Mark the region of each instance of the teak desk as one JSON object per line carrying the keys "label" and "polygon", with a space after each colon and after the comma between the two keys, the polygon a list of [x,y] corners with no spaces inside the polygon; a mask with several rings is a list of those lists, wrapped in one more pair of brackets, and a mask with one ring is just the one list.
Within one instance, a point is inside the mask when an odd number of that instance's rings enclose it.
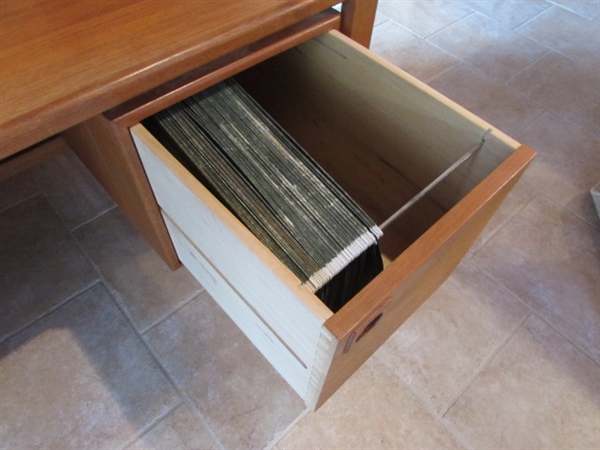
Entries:
{"label": "teak desk", "polygon": [[[240,1],[218,0],[98,0],[90,1],[68,0],[3,0],[0,5],[0,160],[5,158],[176,77],[311,17],[340,2],[332,0],[248,0]],[[377,0],[347,0],[343,5],[341,16],[330,24],[329,28],[339,28],[350,37],[365,45],[369,43]]]}
{"label": "teak desk", "polygon": [[[345,0],[338,13],[335,0],[106,0],[84,1],[56,0],[3,0],[0,4],[0,159],[11,164],[21,158],[35,159],[36,143],[60,134],[164,260],[173,270],[183,263],[312,409],[318,407],[408,318],[451,273],[533,157],[535,153],[364,48],[369,45],[377,0]],[[299,284],[298,280],[138,123],[156,112],[234,74],[244,86],[378,222],[384,219],[485,137],[485,146],[388,230],[383,249],[390,261],[385,270],[335,314]]]}

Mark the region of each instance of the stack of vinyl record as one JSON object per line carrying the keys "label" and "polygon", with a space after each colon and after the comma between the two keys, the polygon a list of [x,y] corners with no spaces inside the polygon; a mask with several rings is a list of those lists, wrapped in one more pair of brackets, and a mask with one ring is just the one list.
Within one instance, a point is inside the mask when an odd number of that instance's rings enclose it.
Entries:
{"label": "stack of vinyl record", "polygon": [[335,312],[382,270],[382,261],[377,242],[382,232],[355,203],[289,135],[233,80],[226,80],[145,120],[144,124],[171,153],[190,171],[314,293]]}

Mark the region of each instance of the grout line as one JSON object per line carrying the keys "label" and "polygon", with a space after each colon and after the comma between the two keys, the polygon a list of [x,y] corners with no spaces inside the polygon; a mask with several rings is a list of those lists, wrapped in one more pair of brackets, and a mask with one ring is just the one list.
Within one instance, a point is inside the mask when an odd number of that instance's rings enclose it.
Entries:
{"label": "grout line", "polygon": [[106,209],[98,213],[92,217],[77,225],[71,229],[70,228],[70,232],[74,233],[76,232],[85,226],[89,224],[119,207],[115,204],[113,204],[113,205]]}
{"label": "grout line", "polygon": [[[495,236],[502,230],[514,219],[527,207],[542,193],[540,189],[533,185],[529,182],[521,178],[518,182],[518,184],[526,184],[534,191],[532,197],[528,200],[521,206],[515,209],[513,214],[512,214],[492,232],[489,236],[485,237],[477,248],[472,247],[473,251],[468,253],[471,253],[471,258],[482,251],[486,247],[488,243],[492,241]],[[482,270],[483,273],[488,274]],[[496,283],[500,284],[495,280]]]}
{"label": "grout line", "polygon": [[[482,268],[477,268],[490,279],[515,298],[530,311],[530,315],[533,314],[541,320],[545,322],[549,327],[565,339],[588,358],[600,365],[600,362],[596,361],[591,355],[569,336],[558,328],[550,319],[543,316],[543,312],[535,309],[524,300],[520,296],[513,292],[500,281],[494,277],[493,273],[488,272]],[[575,218],[580,220],[585,224],[591,227],[587,222],[561,205],[556,201],[545,193],[538,190],[538,195],[531,200],[528,204],[541,196],[546,200],[554,204],[558,207],[574,216]],[[482,251],[481,247],[477,252]]]}
{"label": "grout line", "polygon": [[16,336],[32,326],[39,321],[50,315],[61,308],[68,303],[79,296],[83,294],[97,285],[102,283],[102,279],[96,278],[83,288],[77,291],[56,304],[47,309],[35,318],[25,324],[17,330],[0,339],[0,344],[1,344]]}
{"label": "grout line", "polygon": [[140,334],[144,335],[152,330],[181,310],[183,308],[194,300],[198,298],[202,294],[206,292],[202,285],[200,289],[191,294],[189,298],[183,300],[178,304],[176,305],[174,309],[166,313],[157,319],[149,325],[144,329],[140,329]]}
{"label": "grout line", "polygon": [[532,98],[517,90],[513,87],[505,83],[500,83],[495,81],[492,77],[487,77],[492,81],[496,82],[500,86],[506,89],[511,92],[525,103],[529,104],[538,108],[542,111],[530,120],[522,123],[519,129],[510,134],[515,136],[519,134],[526,128],[531,124],[541,117],[545,112],[552,112],[538,101]]}
{"label": "grout line", "polygon": [[312,412],[312,411],[307,408],[301,412],[295,420],[290,423],[287,427],[270,441],[262,450],[273,450],[275,446],[276,446],[306,417]]}
{"label": "grout line", "polygon": [[549,201],[562,210],[570,214],[575,218],[578,219],[585,224],[589,226],[596,231],[600,231],[600,224],[596,220],[596,224],[590,223],[588,219],[582,216],[578,213],[570,209],[565,205],[563,205],[556,200],[543,190],[536,188],[541,196],[543,196],[545,200]]}
{"label": "grout line", "polygon": [[39,191],[30,195],[18,200],[14,203],[5,207],[4,209],[0,210],[0,214],[2,214],[8,211],[13,208],[18,206],[26,202],[34,199],[37,197],[41,197],[45,199],[47,198]]}
{"label": "grout line", "polygon": [[455,428],[453,424],[443,417],[436,409],[429,399],[407,382],[392,369],[383,358],[377,358],[385,369],[389,371],[396,380],[410,392],[413,396],[426,411],[467,450],[476,450],[476,448],[470,444],[466,438]]}
{"label": "grout line", "polygon": [[139,331],[127,310],[122,303],[122,297],[116,289],[106,279],[100,268],[86,250],[73,231],[71,231],[70,234],[80,251],[88,261],[98,276],[107,292],[113,300],[121,312],[126,318],[136,332],[139,335]]}
{"label": "grout line", "polygon": [[550,5],[550,6],[522,23],[516,27],[515,26],[514,31],[521,35],[523,34],[517,31],[518,29],[527,25],[536,20],[543,15],[557,6],[556,4],[551,1],[546,0],[544,1]]}
{"label": "grout line", "polygon": [[[427,85],[431,87],[431,83],[445,75],[447,73],[456,68],[461,64],[468,64],[460,59],[447,53],[455,59],[456,59],[456,63],[453,64],[428,78],[425,82]],[[446,97],[450,99],[446,94],[441,94]],[[433,46],[436,45],[429,43]],[[440,47],[435,47],[438,48]],[[442,50],[444,49],[439,49]]]}
{"label": "grout line", "polygon": [[578,62],[568,55],[564,53],[558,49],[551,47],[545,43],[541,42],[535,38],[522,33],[522,32],[518,29],[527,25],[538,18],[542,15],[555,8],[564,10],[581,18],[587,20],[591,22],[595,22],[595,20],[575,12],[561,5],[554,3],[550,3],[553,5],[525,22],[514,29],[514,32],[527,39],[548,49],[553,52],[562,56],[576,63]]}
{"label": "grout line", "polygon": [[514,326],[486,356],[475,370],[451,397],[446,406],[442,408],[438,411],[431,401],[421,392],[417,390],[388,366],[385,360],[379,359],[387,369],[394,374],[395,378],[403,385],[413,393],[413,394],[426,409],[457,441],[470,450],[475,449],[449,419],[448,420],[445,416],[452,407],[469,388],[479,376],[505,347],[506,345],[523,325],[535,312],[515,294],[483,270],[478,268],[481,273],[489,279],[510,296],[525,307],[525,311],[524,315]]}
{"label": "grout line", "polygon": [[[226,450],[225,448],[202,414],[188,397],[183,389],[179,386],[163,364],[158,355],[150,345],[142,334],[125,306],[121,295],[105,278],[98,266],[87,252],[81,243],[75,236],[73,232],[70,233],[80,250],[88,260],[98,275],[104,287],[119,311],[121,312],[143,345],[151,355],[159,369],[183,401],[180,405],[185,403],[207,431],[220,450]],[[198,292],[188,300],[183,302],[176,310],[177,311],[187,304],[188,304],[202,292]],[[159,324],[153,324],[148,330]],[[167,316],[169,317],[176,312],[174,311]],[[155,425],[161,422],[156,421]]]}
{"label": "grout line", "polygon": [[[439,33],[443,30],[453,25],[477,12],[473,10],[464,16],[459,18],[453,22],[450,23],[432,33],[427,36],[423,36],[415,31],[400,23],[396,21],[392,18],[382,13],[378,13],[384,17],[390,22],[402,28],[421,40],[426,41],[431,37]],[[382,25],[386,22],[379,24],[378,26]]]}
{"label": "grout line", "polygon": [[[555,7],[562,9],[578,16],[585,19],[590,20],[588,21],[593,22],[597,21],[598,17],[594,18],[591,18],[585,15],[575,11],[569,8],[563,4],[557,3],[553,0],[545,0],[549,3]],[[591,0],[588,0],[588,3],[595,3]],[[552,8],[548,8],[547,10],[548,10]]]}
{"label": "grout line", "polygon": [[[495,347],[482,361],[480,365],[475,370],[460,387],[450,399],[445,407],[440,410],[440,414],[443,418],[464,393],[469,389],[476,379],[489,365],[504,348],[526,321],[531,317],[532,313],[528,308],[527,312],[524,316],[514,327]],[[515,297],[515,295],[502,286],[501,286],[510,296]],[[490,278],[486,273],[485,275]]]}
{"label": "grout line", "polygon": [[[385,16],[387,20],[384,23],[390,22],[406,31],[419,40],[425,43],[435,49],[443,53],[450,58],[454,60],[452,64],[439,72],[432,75],[427,78],[421,79],[419,80],[428,85],[431,81],[455,67],[461,63],[467,64],[464,60],[433,43],[422,37],[406,27]],[[380,56],[381,56],[378,52],[372,51]],[[398,66],[398,67],[402,69],[402,66]],[[384,25],[383,24],[377,25],[379,26]]]}
{"label": "grout line", "polygon": [[127,441],[121,448],[122,450],[126,450],[138,441],[146,436],[152,429],[169,416],[177,409],[184,404],[183,399],[180,399],[180,402],[162,414],[158,416],[153,420],[145,426],[132,438]]}
{"label": "grout line", "polygon": [[[511,82],[516,78],[521,75],[539,61],[546,56],[554,52],[553,50],[542,44],[540,45],[542,45],[548,50],[542,54],[537,58],[532,61],[518,72],[511,77],[506,80],[501,84],[503,84],[513,89],[514,90],[510,85]],[[528,98],[530,97],[525,97]]]}
{"label": "grout line", "polygon": [[460,17],[453,22],[448,23],[438,30],[432,33],[429,36],[422,38],[427,41],[429,38],[434,36],[438,34],[456,24],[465,20],[475,14],[483,15],[473,9],[471,9],[471,12],[461,17]]}
{"label": "grout line", "polygon": [[[596,364],[600,365],[600,362],[597,361],[584,349],[580,345],[564,332],[559,329],[550,319],[543,316],[543,312],[535,309],[516,294],[506,287],[490,273],[481,268],[480,271],[514,297],[529,310],[530,316],[534,315],[545,323],[554,331],[574,346],[578,350],[588,358],[592,360]],[[554,200],[548,197],[544,193],[540,193],[543,195],[550,201],[556,203]]]}
{"label": "grout line", "polygon": [[555,326],[549,319],[544,317],[537,311],[532,310],[532,314],[536,316],[539,320],[543,321],[546,325],[572,345],[587,358],[600,367],[600,362],[596,360],[582,348],[571,338],[566,334]]}
{"label": "grout line", "polygon": [[[519,72],[512,77],[505,81],[500,81],[486,73],[480,69],[475,67],[468,62],[438,47],[434,43],[429,43],[433,46],[449,55],[457,61],[456,63],[434,75],[428,78],[425,82],[429,86],[448,72],[454,69],[460,64],[465,65],[472,72],[497,86],[507,90],[525,103],[540,109],[540,112],[528,121],[521,123],[521,127],[510,134],[517,135],[520,133],[532,123],[538,119],[546,112],[552,112],[537,101],[520,92],[507,83],[522,73],[526,68],[538,61],[538,58],[524,69]],[[551,52],[547,51],[540,58]],[[460,100],[452,100],[460,104]],[[559,117],[558,113],[552,113]],[[442,95],[447,95],[442,93]]]}
{"label": "grout line", "polygon": [[[134,329],[140,336],[152,329],[174,314],[188,304],[206,290],[199,284],[200,288],[194,292],[187,298],[183,300],[175,306],[173,310],[167,312],[150,324],[143,328],[139,328],[136,322],[129,312],[126,306],[122,295],[105,277],[100,268],[88,253],[83,245],[75,235],[75,230],[70,231],[72,237],[79,249],[91,265],[107,291],[111,296],[121,311],[131,324]],[[101,216],[115,209],[112,208],[99,215]],[[77,227],[79,230],[81,227]]]}
{"label": "grout line", "polygon": [[[226,450],[206,420],[193,404],[186,394],[184,390],[179,386],[163,364],[158,355],[150,345],[137,327],[131,316],[122,303],[120,294],[106,282],[102,274],[100,273],[104,285],[109,295],[116,306],[126,319],[143,345],[151,355],[154,361],[167,380],[183,401],[197,417],[218,446],[219,450]],[[92,262],[95,268],[99,271],[98,267]]]}
{"label": "grout line", "polygon": [[410,29],[396,21],[389,17],[382,14],[387,20],[378,26],[380,26],[386,23],[386,22],[390,22],[395,25],[410,33],[412,35],[422,40],[423,40],[427,39],[418,34],[414,31]]}
{"label": "grout line", "polygon": [[182,399],[182,404],[185,404],[201,423],[217,445],[220,450],[226,450],[224,446],[216,434],[210,426],[208,422],[202,413],[194,404],[187,395],[185,391],[175,380],[162,362],[158,354],[145,338],[144,336],[140,335],[140,338],[143,344],[153,357],[157,365]]}
{"label": "grout line", "polygon": [[600,220],[599,222],[600,216],[597,220],[590,221],[591,218],[585,217],[583,215],[576,211],[571,210],[570,208],[566,206],[562,206],[562,208],[569,212],[590,226],[594,229],[598,231],[600,231]]}
{"label": "grout line", "polygon": [[433,37],[439,34],[444,31],[448,28],[456,24],[457,24],[473,15],[478,14],[480,14],[475,10],[471,10],[471,12],[462,17],[461,17],[456,20],[452,22],[447,24],[438,30],[432,33],[425,37],[421,38],[429,43],[429,38]]}
{"label": "grout line", "polygon": [[216,444],[220,450],[227,450],[211,427],[208,422],[204,416],[201,412],[193,403],[187,396],[183,390],[181,392],[184,396],[183,398],[185,403],[187,406],[201,423],[205,428],[208,433]]}
{"label": "grout line", "polygon": [[379,13],[383,19],[383,21],[382,21],[376,25],[373,26],[373,32],[376,28],[380,27],[386,23],[391,21],[388,17],[380,13]]}

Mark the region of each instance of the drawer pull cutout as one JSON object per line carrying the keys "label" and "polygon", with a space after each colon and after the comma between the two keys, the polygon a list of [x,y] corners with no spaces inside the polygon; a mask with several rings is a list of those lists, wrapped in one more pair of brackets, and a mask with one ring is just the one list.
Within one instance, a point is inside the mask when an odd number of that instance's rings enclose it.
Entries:
{"label": "drawer pull cutout", "polygon": [[378,301],[379,305],[374,305],[374,310],[357,324],[347,340],[343,352],[348,353],[354,343],[357,343],[371,331],[378,323],[383,316],[392,301],[392,297],[386,297],[385,299]]}

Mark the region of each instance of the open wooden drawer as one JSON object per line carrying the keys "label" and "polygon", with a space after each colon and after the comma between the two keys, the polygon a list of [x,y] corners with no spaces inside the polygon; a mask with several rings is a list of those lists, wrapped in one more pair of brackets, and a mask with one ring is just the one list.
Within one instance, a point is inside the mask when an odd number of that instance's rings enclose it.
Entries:
{"label": "open wooden drawer", "polygon": [[535,154],[457,105],[334,30],[276,56],[235,77],[378,223],[382,223],[472,148],[481,147],[470,158],[385,229],[381,247],[389,262],[384,271],[334,315],[276,258],[139,123],[130,130],[179,257],[254,344],[312,409],[319,406],[410,316],[451,273]]}

